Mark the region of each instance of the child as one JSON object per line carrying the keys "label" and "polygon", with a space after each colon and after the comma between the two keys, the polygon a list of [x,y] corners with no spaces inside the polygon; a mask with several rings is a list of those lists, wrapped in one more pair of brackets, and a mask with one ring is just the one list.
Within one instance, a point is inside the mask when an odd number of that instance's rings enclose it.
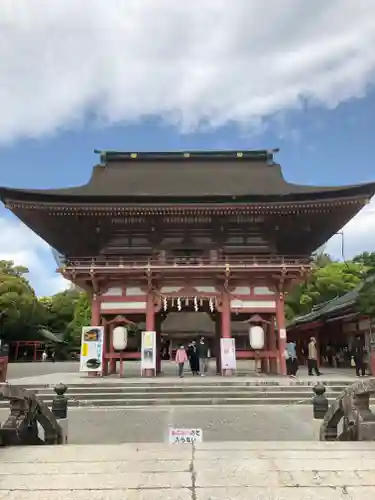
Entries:
{"label": "child", "polygon": [[176,353],[176,357],[175,360],[178,365],[179,369],[179,377],[182,378],[183,376],[184,363],[188,360],[188,358],[185,349],[183,345],[180,345],[180,346]]}

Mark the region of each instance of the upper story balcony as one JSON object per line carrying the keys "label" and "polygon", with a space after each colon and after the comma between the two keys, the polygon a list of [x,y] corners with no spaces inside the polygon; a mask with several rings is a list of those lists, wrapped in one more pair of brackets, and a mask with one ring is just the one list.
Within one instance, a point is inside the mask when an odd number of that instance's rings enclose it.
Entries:
{"label": "upper story balcony", "polygon": [[300,269],[307,271],[311,268],[312,259],[305,256],[276,256],[237,255],[216,258],[178,257],[160,257],[139,258],[119,256],[97,257],[80,257],[67,259],[60,267],[60,271],[64,273],[104,273],[104,274],[142,271],[143,272],[184,270],[182,271],[223,271],[227,272],[244,270],[265,271],[295,270]]}

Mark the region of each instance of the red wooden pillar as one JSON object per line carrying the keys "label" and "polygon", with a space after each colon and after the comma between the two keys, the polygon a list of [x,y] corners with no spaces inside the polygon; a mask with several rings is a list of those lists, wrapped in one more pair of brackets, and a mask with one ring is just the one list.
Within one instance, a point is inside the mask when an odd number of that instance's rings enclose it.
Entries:
{"label": "red wooden pillar", "polygon": [[109,326],[108,332],[109,342],[109,351],[112,356],[110,359],[109,368],[109,374],[115,374],[117,369],[117,358],[112,357],[115,353],[115,351],[113,345],[113,331],[116,326],[113,322]]}
{"label": "red wooden pillar", "polygon": [[[155,331],[155,315],[153,295],[150,291],[147,296],[146,313],[146,331]],[[154,370],[152,369],[144,369],[142,375],[146,377],[150,377],[154,376]],[[153,354],[156,355],[156,353]]]}
{"label": "red wooden pillar", "polygon": [[285,325],[284,304],[284,297],[283,293],[278,292],[276,296],[276,317],[278,336],[279,363],[279,374],[285,376],[287,372],[286,369],[286,361],[285,357],[286,341],[286,329]]}
{"label": "red wooden pillar", "polygon": [[[228,292],[222,292],[221,316],[221,338],[231,338],[231,317],[230,298]],[[233,374],[233,370],[229,369],[222,369],[222,375],[229,376]],[[220,351],[220,357],[221,355],[221,349]]]}
{"label": "red wooden pillar", "polygon": [[161,358],[161,343],[162,345],[161,336],[161,319],[159,314],[156,318],[155,323],[156,327],[156,374],[162,373],[161,372],[161,367],[162,363]]}
{"label": "red wooden pillar", "polygon": [[[100,300],[97,294],[93,294],[92,298],[91,307],[91,326],[98,326],[101,324],[100,309]],[[88,372],[88,376],[91,377],[95,377],[99,375],[99,372]]]}
{"label": "red wooden pillar", "polygon": [[[271,320],[269,325],[268,326],[267,338],[268,342],[268,350],[273,352],[275,354],[277,351],[277,347],[275,331],[275,327],[274,316],[271,316]],[[277,362],[276,358],[270,358],[269,365],[270,373],[276,374],[277,372]]]}
{"label": "red wooden pillar", "polygon": [[221,333],[221,328],[220,321],[218,317],[216,317],[215,320],[215,346],[216,366],[216,373],[220,375],[221,373],[221,347],[220,343]]}

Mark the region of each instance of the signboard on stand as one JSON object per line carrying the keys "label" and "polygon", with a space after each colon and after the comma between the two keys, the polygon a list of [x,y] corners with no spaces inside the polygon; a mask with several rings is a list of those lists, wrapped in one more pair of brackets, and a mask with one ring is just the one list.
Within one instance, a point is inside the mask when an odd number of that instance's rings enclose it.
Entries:
{"label": "signboard on stand", "polygon": [[236,360],[235,339],[233,338],[220,338],[221,358],[221,370],[227,369],[232,370],[236,370]]}
{"label": "signboard on stand", "polygon": [[142,331],[141,358],[141,371],[148,369],[156,370],[156,331]]}
{"label": "signboard on stand", "polygon": [[82,328],[81,348],[80,359],[80,372],[102,372],[103,353],[104,333],[104,326],[89,326]]}

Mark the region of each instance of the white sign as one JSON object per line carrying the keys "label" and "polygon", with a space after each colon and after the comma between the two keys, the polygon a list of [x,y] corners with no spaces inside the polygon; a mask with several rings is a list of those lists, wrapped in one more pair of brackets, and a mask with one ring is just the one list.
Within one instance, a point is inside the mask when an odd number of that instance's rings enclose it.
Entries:
{"label": "white sign", "polygon": [[104,332],[104,326],[90,326],[82,328],[81,348],[80,361],[80,372],[102,372]]}
{"label": "white sign", "polygon": [[286,330],[285,328],[281,328],[279,331],[279,338],[282,339],[286,339]]}
{"label": "white sign", "polygon": [[156,370],[156,331],[143,331],[142,334],[141,357],[141,370],[150,369]]}
{"label": "white sign", "polygon": [[236,359],[235,338],[220,338],[221,358],[221,369],[223,370],[225,369],[236,370]]}
{"label": "white sign", "polygon": [[202,429],[187,429],[169,428],[169,444],[188,444],[201,443],[203,440],[203,433]]}

